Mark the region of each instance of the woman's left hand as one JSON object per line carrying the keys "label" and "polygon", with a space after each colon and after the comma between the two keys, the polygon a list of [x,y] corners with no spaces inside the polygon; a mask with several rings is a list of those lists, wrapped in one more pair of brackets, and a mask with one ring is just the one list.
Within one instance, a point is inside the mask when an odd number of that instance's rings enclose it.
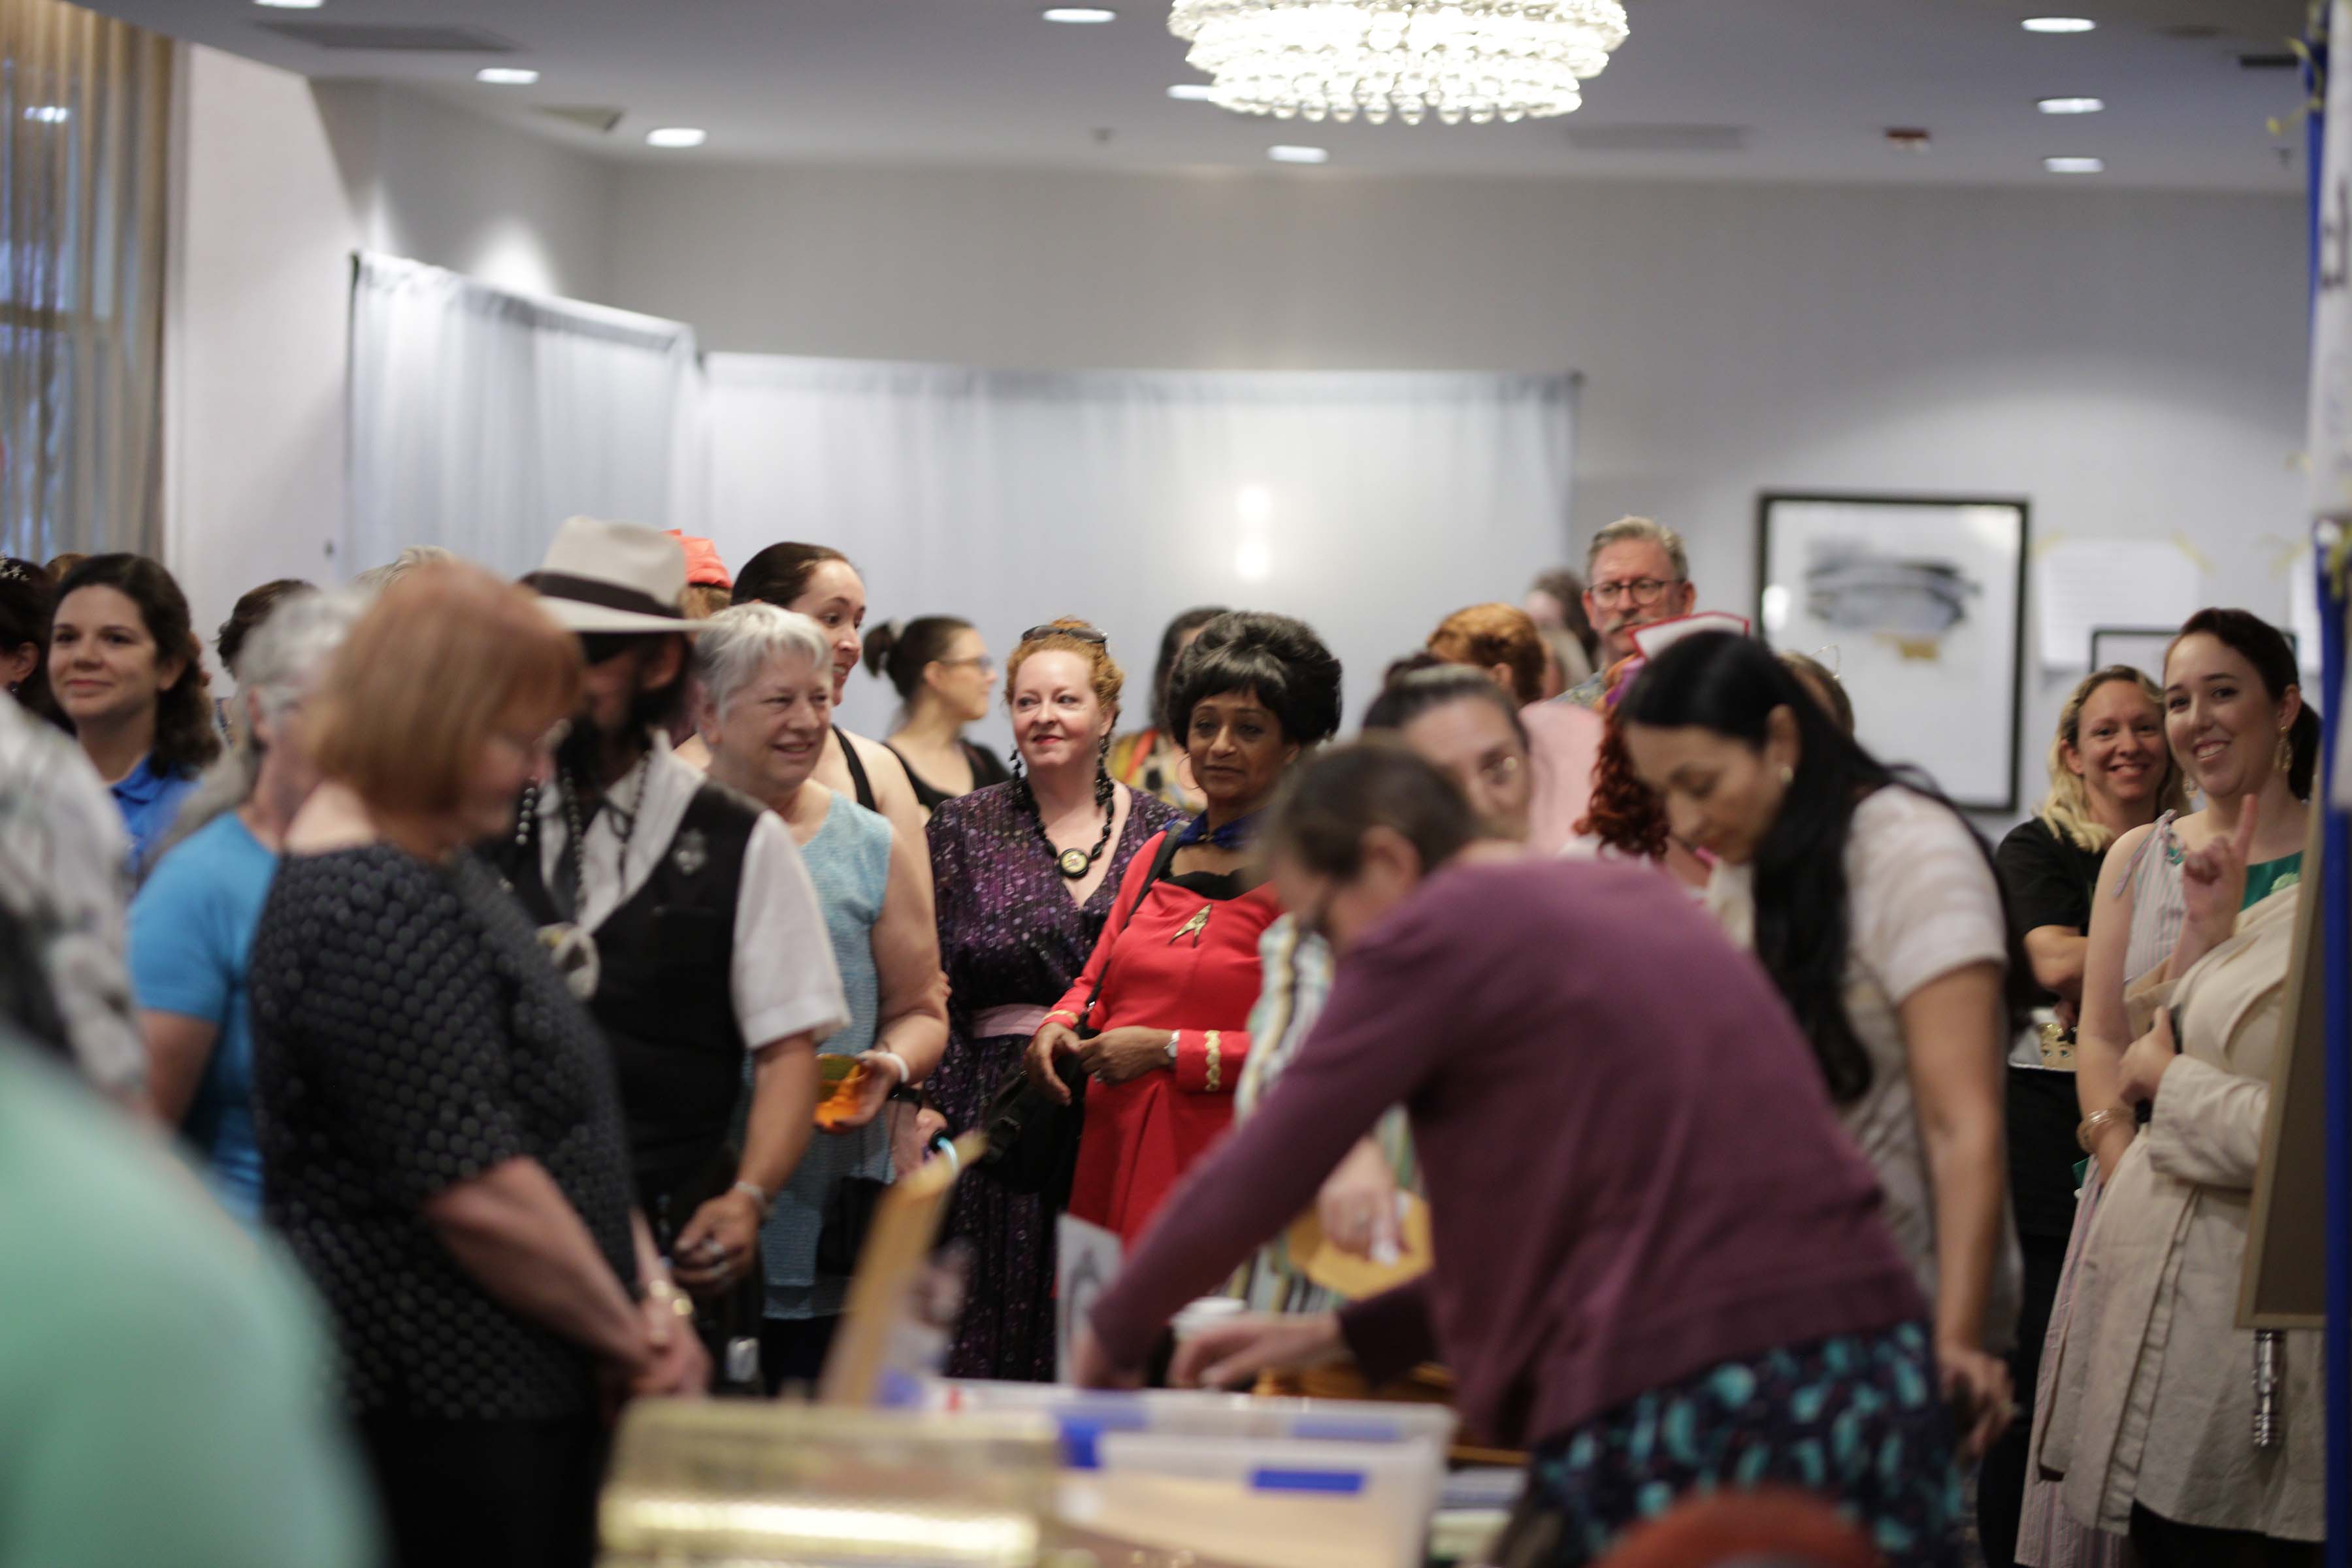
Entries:
{"label": "woman's left hand", "polygon": [[2182,897],[2188,924],[2196,929],[2206,950],[2228,940],[2234,932],[2246,891],[2252,846],[2259,820],[2259,796],[2250,794],[2242,800],[2236,832],[2228,837],[2220,836],[2187,856],[2181,864]]}
{"label": "woman's left hand", "polygon": [[2179,1055],[2168,1010],[2158,1010],[2153,1027],[2129,1047],[2119,1065],[2118,1093],[2126,1104],[2136,1104],[2156,1100],[2163,1077]]}
{"label": "woman's left hand", "polygon": [[857,1057],[862,1069],[855,1091],[855,1100],[845,1111],[818,1124],[822,1131],[837,1135],[859,1130],[870,1125],[883,1110],[892,1090],[899,1085],[898,1068],[889,1058],[877,1051],[868,1051]]}
{"label": "woman's left hand", "polygon": [[1938,1343],[1936,1353],[1942,1393],[1959,1436],[1963,1461],[1973,1463],[2000,1437],[2014,1418],[2013,1388],[2007,1363],[1976,1347]]}
{"label": "woman's left hand", "polygon": [[1108,1085],[1120,1084],[1169,1066],[1168,1047],[1171,1031],[1160,1028],[1125,1027],[1108,1030],[1084,1043],[1077,1055],[1082,1068],[1098,1082]]}
{"label": "woman's left hand", "polygon": [[761,1215],[757,1203],[746,1193],[730,1189],[698,1206],[673,1247],[672,1270],[679,1285],[697,1295],[711,1295],[735,1283],[756,1258]]}

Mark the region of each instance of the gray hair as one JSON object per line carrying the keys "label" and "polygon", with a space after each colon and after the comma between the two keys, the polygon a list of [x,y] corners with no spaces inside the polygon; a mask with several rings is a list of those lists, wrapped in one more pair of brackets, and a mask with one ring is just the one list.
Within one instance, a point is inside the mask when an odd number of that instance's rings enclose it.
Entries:
{"label": "gray hair", "polygon": [[787,655],[800,657],[830,677],[832,659],[830,642],[822,627],[808,616],[762,602],[735,605],[699,623],[701,629],[695,638],[694,671],[713,710],[721,712],[772,659]]}
{"label": "gray hair", "polygon": [[1676,581],[1689,581],[1688,555],[1680,533],[1646,517],[1626,516],[1597,531],[1588,551],[1587,575],[1589,580],[1597,556],[1609,545],[1639,541],[1655,544],[1668,555]]}
{"label": "gray hair", "polygon": [[[240,679],[234,702],[241,708],[250,695],[271,718],[277,718],[307,696],[325,673],[349,633],[373,597],[353,590],[329,592],[307,590],[287,595],[249,636],[238,658]],[[165,847],[183,840],[218,817],[241,806],[251,795],[258,776],[262,749],[249,721],[233,724],[231,742],[205,772],[175,818]]]}
{"label": "gray hair", "polygon": [[354,580],[352,587],[370,595],[380,593],[395,582],[424,565],[456,562],[459,558],[452,552],[441,546],[425,545],[405,548],[394,560],[360,574]]}

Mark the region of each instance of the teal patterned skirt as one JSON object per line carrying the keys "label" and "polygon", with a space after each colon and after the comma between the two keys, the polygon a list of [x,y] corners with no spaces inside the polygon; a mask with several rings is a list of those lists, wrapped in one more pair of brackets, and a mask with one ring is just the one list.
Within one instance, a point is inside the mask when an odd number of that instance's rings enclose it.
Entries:
{"label": "teal patterned skirt", "polygon": [[1910,1322],[1884,1332],[1841,1336],[1728,1362],[1674,1385],[1648,1392],[1531,1454],[1528,1491],[1494,1559],[1513,1568],[1569,1568],[1601,1558],[1626,1530],[1667,1513],[1677,1502],[1707,1493],[1768,1486],[1805,1491],[1835,1507],[1864,1531],[1895,1568],[1946,1568],[1958,1563],[1962,1499],[1949,1417],[1942,1403],[1927,1328]]}

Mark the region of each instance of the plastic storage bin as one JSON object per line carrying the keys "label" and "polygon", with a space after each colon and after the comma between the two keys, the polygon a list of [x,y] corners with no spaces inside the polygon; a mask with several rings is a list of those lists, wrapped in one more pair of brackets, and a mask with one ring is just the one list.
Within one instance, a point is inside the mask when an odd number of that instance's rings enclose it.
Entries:
{"label": "plastic storage bin", "polygon": [[1444,1407],[1292,1399],[1173,1391],[1102,1393],[1037,1384],[947,1383],[935,1391],[938,1409],[993,1416],[1015,1413],[1049,1416],[1061,1433],[1060,1518],[1082,1529],[1162,1552],[1183,1552],[1251,1568],[1416,1568],[1422,1562],[1456,1421]]}

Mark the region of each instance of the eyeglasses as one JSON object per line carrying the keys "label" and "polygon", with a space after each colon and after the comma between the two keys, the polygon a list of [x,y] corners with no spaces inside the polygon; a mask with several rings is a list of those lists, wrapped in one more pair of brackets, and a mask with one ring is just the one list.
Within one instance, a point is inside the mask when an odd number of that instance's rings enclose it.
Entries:
{"label": "eyeglasses", "polygon": [[1087,626],[1044,625],[1032,627],[1023,633],[1020,640],[1024,642],[1055,637],[1060,637],[1098,646],[1107,646],[1108,638],[1102,632]]}
{"label": "eyeglasses", "polygon": [[969,667],[977,668],[985,675],[992,677],[996,673],[997,666],[992,656],[976,656],[971,658],[934,660],[942,667],[956,668]]}
{"label": "eyeglasses", "polygon": [[1628,599],[1638,607],[1651,607],[1660,601],[1667,589],[1679,584],[1681,579],[1642,578],[1631,580],[1592,584],[1588,591],[1596,605],[1612,607]]}

